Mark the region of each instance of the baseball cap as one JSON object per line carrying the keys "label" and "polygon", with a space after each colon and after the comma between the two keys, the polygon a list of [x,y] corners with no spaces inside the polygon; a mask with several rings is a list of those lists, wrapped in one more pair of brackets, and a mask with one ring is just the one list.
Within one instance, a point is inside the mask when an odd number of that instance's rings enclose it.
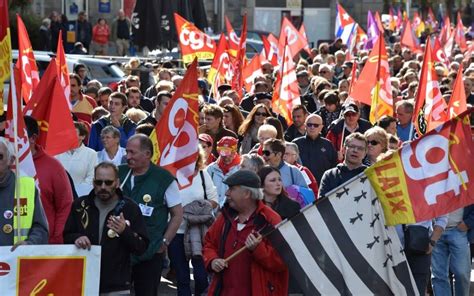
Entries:
{"label": "baseball cap", "polygon": [[228,156],[232,154],[233,153],[237,152],[237,146],[238,140],[233,137],[227,136],[220,139],[217,144],[217,152],[222,156]]}
{"label": "baseball cap", "polygon": [[355,113],[359,113],[359,109],[356,104],[352,103],[350,103],[346,105],[343,108],[343,114],[345,115],[347,113],[351,112]]}
{"label": "baseball cap", "polygon": [[225,179],[224,179],[223,183],[229,186],[229,187],[234,186],[242,185],[253,188],[260,188],[261,186],[261,182],[259,177],[255,172],[247,170],[239,170],[231,175]]}

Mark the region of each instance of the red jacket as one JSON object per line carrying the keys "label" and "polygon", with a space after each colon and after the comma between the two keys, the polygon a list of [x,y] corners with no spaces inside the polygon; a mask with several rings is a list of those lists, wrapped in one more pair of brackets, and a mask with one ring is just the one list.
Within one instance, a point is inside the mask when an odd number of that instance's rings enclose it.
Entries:
{"label": "red jacket", "polygon": [[70,211],[73,199],[71,185],[65,170],[59,161],[44,152],[40,146],[36,145],[36,152],[33,157],[33,161],[35,166],[39,183],[41,200],[48,221],[49,229],[49,244],[63,244],[63,230]]}
{"label": "red jacket", "polygon": [[[252,290],[252,295],[288,295],[288,270],[286,265],[277,252],[271,245],[269,240],[265,238],[256,248],[252,253],[252,261],[250,262]],[[211,263],[214,259],[221,258],[219,251],[223,231],[226,220],[232,221],[231,212],[225,207],[222,213],[210,228],[205,237],[204,248],[203,253],[206,269],[212,272]],[[262,201],[258,201],[258,205],[256,210],[256,214],[261,216],[272,225],[278,224],[281,220],[280,216],[270,208],[264,205]],[[215,291],[219,276],[214,276],[209,288],[208,295],[213,295]],[[236,258],[232,260],[240,260]]]}

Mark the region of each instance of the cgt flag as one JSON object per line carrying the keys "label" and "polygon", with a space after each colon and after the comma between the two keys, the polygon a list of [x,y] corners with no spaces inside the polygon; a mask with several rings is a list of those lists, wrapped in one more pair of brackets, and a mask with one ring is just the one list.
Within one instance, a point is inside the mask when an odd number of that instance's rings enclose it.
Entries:
{"label": "cgt flag", "polygon": [[183,61],[183,63],[187,64],[191,63],[196,56],[199,59],[208,59],[212,60],[214,57],[216,49],[216,45],[214,41],[207,35],[200,30],[193,24],[188,21],[176,13],[174,13],[176,28]]}
{"label": "cgt flag", "polygon": [[195,59],[188,69],[182,81],[165,110],[163,115],[150,136],[155,151],[152,162],[166,169],[176,177],[180,188],[184,188],[191,185],[198,155],[198,137],[197,130],[199,119],[199,109],[197,76],[197,59]]}
{"label": "cgt flag", "polygon": [[443,215],[470,204],[474,203],[474,169],[468,160],[474,158],[474,144],[471,138],[469,119],[470,109],[457,117],[447,122],[395,152],[381,161],[366,169],[366,173],[381,202],[388,225],[415,223]]}
{"label": "cgt flag", "polygon": [[304,295],[418,295],[403,249],[394,227],[386,227],[382,210],[366,176],[362,173],[334,190],[317,203],[304,209],[289,221],[283,222],[270,235],[270,240],[288,266],[292,275],[298,283]]}
{"label": "cgt flag", "polygon": [[10,63],[12,62],[11,47],[11,41],[9,24],[8,5],[8,0],[0,0],[0,116],[3,115],[4,111],[3,95],[4,91],[4,81],[10,77]]}

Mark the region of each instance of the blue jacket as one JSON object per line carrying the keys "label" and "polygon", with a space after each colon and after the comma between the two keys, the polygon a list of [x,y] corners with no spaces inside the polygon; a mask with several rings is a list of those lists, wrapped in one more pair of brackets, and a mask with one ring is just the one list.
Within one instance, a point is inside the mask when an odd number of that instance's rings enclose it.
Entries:
{"label": "blue jacket", "polygon": [[[89,139],[88,146],[96,151],[100,151],[104,148],[101,139],[100,135],[103,128],[111,124],[110,115],[102,117],[98,120],[93,123],[91,127]],[[118,127],[120,133],[120,147],[126,147],[127,140],[133,135],[135,134],[136,124],[129,119],[124,115],[120,121],[122,126]]]}

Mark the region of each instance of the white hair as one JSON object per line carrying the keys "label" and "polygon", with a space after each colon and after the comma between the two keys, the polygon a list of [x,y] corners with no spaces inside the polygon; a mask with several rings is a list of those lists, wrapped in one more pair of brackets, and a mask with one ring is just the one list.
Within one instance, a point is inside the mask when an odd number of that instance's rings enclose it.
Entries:
{"label": "white hair", "polygon": [[249,191],[251,195],[252,198],[256,200],[263,200],[263,190],[260,188],[256,188],[245,186],[246,185],[241,185],[240,187],[245,190]]}
{"label": "white hair", "polygon": [[2,137],[0,137],[0,144],[3,144],[6,148],[6,154],[7,152],[6,158],[9,159],[14,156],[14,151],[13,146],[6,138]]}

